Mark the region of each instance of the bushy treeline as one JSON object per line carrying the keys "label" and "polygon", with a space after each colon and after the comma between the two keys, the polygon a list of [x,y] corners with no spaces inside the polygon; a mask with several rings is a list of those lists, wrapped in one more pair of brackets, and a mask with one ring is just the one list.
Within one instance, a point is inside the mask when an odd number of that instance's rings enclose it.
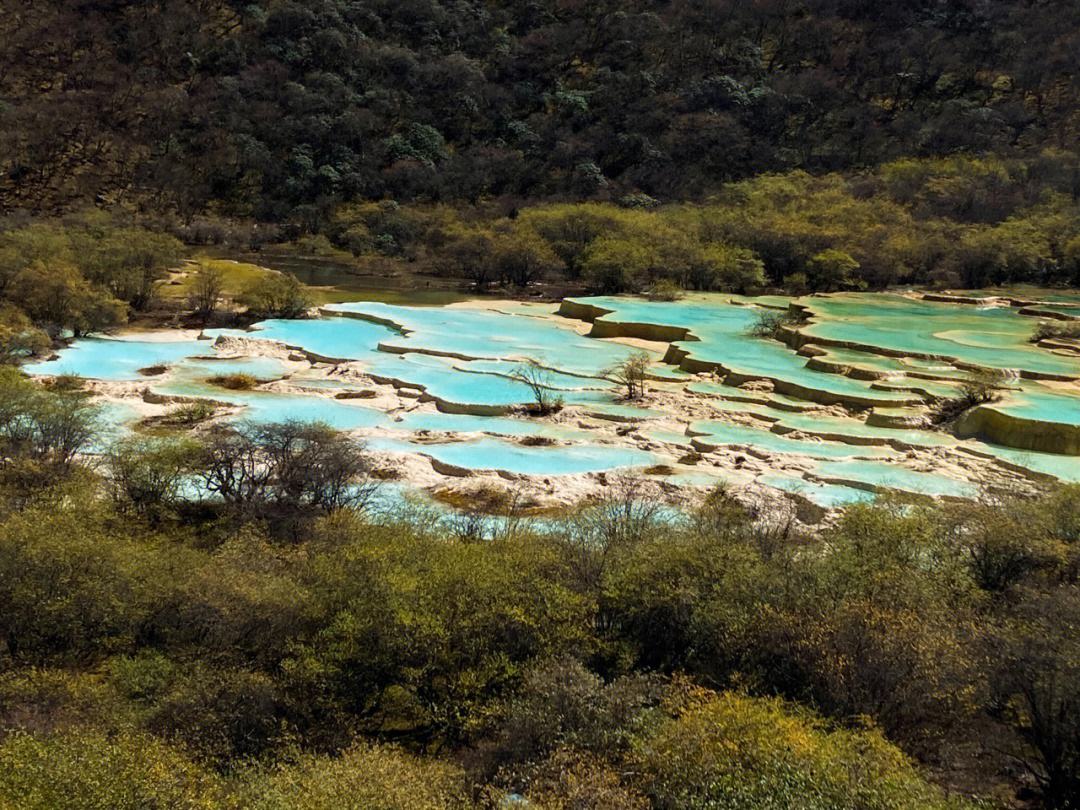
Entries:
{"label": "bushy treeline", "polygon": [[0,228],[0,294],[7,303],[0,331],[4,356],[14,357],[42,344],[39,334],[27,328],[27,320],[51,334],[67,329],[77,334],[106,328],[162,305],[195,313],[204,323],[218,309],[246,309],[254,317],[296,317],[310,305],[310,298],[293,276],[205,260],[179,296],[161,284],[166,270],[184,254],[181,240],[213,243],[218,250],[247,251],[278,243],[278,248],[374,274],[431,273],[462,279],[481,291],[498,287],[522,290],[544,282],[552,289],[650,293],[659,297],[677,296],[680,290],[759,291],[778,288],[793,293],[884,288],[896,284],[974,288],[1019,283],[1054,286],[1080,284],[1080,162],[1071,152],[1050,152],[1025,160],[959,157],[936,160],[903,159],[857,175],[791,173],[762,176],[726,185],[706,202],[663,205],[641,196],[619,202],[543,203],[508,209],[499,205],[400,204],[391,200],[338,205],[313,234],[206,217],[186,224],[171,218],[90,212],[52,220],[11,219]]}
{"label": "bushy treeline", "polygon": [[[54,219],[37,219],[19,216],[0,220],[0,364],[10,364],[47,350],[55,339],[111,330],[139,317],[175,324],[179,315],[188,313],[203,325],[220,309],[249,312],[251,317],[299,317],[312,303],[307,291],[294,276],[253,266],[202,258],[185,266],[181,263],[189,251],[178,237],[186,235],[179,228],[174,235],[159,222],[143,221],[139,225],[130,214],[89,209]],[[170,278],[170,270],[184,269],[183,278]]]}
{"label": "bushy treeline", "polygon": [[47,347],[46,337],[55,337],[66,332],[78,336],[123,324],[131,312],[146,311],[153,306],[166,269],[179,263],[184,248],[176,238],[140,227],[119,224],[103,214],[93,212],[59,221],[22,222],[14,221],[0,223],[0,299],[3,303],[1,352],[9,359]]}
{"label": "bushy treeline", "polygon": [[522,207],[503,217],[489,207],[402,206],[389,202],[340,206],[323,229],[331,247],[363,257],[399,258],[438,272],[470,278],[479,288],[497,284],[521,287],[541,280],[560,281],[602,292],[646,291],[663,283],[686,289],[741,291],[778,287],[794,292],[888,287],[893,283],[969,287],[1023,282],[1048,285],[1080,283],[1080,163],[1072,153],[1049,153],[1027,161],[961,158],[895,161],[863,174],[812,176],[803,172],[761,176],[726,185],[706,202],[665,205],[641,198],[615,203],[554,203]]}
{"label": "bushy treeline", "polygon": [[76,200],[137,201],[147,205],[275,220],[297,215],[311,222],[342,201],[383,198],[474,201],[489,196],[611,198],[638,191],[666,200],[701,197],[728,180],[796,168],[817,172],[860,168],[900,157],[993,152],[1012,155],[1077,143],[1080,100],[1074,60],[1080,11],[1072,0],[973,2],[843,3],[821,1],[668,3],[655,0],[564,2],[553,0],[377,0],[360,4],[346,0],[181,0],[164,4],[19,2],[10,5],[0,28],[0,204],[44,210]]}
{"label": "bushy treeline", "polygon": [[[628,481],[614,481],[606,498],[536,524],[515,516],[456,516],[416,503],[379,513],[339,484],[370,481],[362,448],[347,448],[323,427],[285,423],[198,438],[162,436],[120,444],[96,470],[19,442],[5,427],[0,500],[0,801],[18,807],[496,807],[512,793],[551,808],[946,807],[949,803],[908,757],[933,761],[936,774],[976,792],[1035,788],[1049,807],[1069,807],[1080,795],[1078,732],[1080,489],[1054,489],[1039,499],[857,506],[819,536],[802,536],[781,512],[751,512],[720,490],[684,520],[673,522]],[[11,412],[31,420],[42,402],[78,395],[59,389]],[[952,757],[958,749],[984,763],[967,776]],[[1005,755],[1017,757],[1033,776],[1007,770]],[[218,498],[198,495],[213,480]]]}

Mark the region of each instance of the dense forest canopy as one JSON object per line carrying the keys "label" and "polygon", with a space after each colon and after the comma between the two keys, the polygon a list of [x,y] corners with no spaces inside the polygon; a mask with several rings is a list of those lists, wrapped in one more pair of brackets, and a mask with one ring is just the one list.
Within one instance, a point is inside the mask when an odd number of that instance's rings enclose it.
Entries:
{"label": "dense forest canopy", "polygon": [[76,201],[125,202],[267,220],[315,220],[340,202],[361,199],[474,201],[484,197],[610,199],[638,193],[664,200],[704,197],[734,178],[798,168],[814,172],[855,170],[903,157],[992,152],[1015,156],[1074,147],[1080,137],[1080,6],[1069,0],[908,0],[886,3],[833,0],[579,0],[312,0],[39,3],[15,0],[0,22],[0,206],[48,212]]}

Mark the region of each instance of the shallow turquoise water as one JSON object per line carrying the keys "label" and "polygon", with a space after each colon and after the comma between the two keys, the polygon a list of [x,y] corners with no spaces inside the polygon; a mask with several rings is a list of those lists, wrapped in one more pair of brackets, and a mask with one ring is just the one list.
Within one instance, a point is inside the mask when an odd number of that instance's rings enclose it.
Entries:
{"label": "shallow turquoise water", "polygon": [[791,438],[772,433],[766,428],[757,428],[720,422],[704,421],[692,423],[691,429],[703,441],[708,444],[750,447],[770,452],[803,455],[812,458],[847,458],[859,456],[885,457],[895,455],[890,449],[873,446],[861,446],[829,441],[814,441]]}
{"label": "shallow turquoise water", "polygon": [[27,373],[38,375],[76,374],[88,378],[115,381],[150,379],[138,373],[140,369],[158,365],[169,365],[191,356],[212,354],[211,342],[192,340],[141,340],[136,337],[110,338],[90,337],[75,341],[72,345],[60,351],[58,359],[28,364],[23,367]]}
{"label": "shallow turquoise water", "polygon": [[[461,360],[413,353],[400,355],[376,351],[364,359],[366,370],[378,377],[424,388],[431,396],[449,403],[461,405],[485,405],[511,407],[534,401],[532,391],[526,384],[499,374],[473,371],[473,363]],[[610,402],[613,398],[610,392],[589,390],[556,390],[566,403],[579,403]]]}
{"label": "shallow turquoise water", "polygon": [[829,461],[817,463],[815,474],[825,479],[829,478],[866,483],[873,486],[917,494],[960,497],[972,497],[978,494],[978,488],[971,484],[934,473],[914,471],[898,465],[871,460]]}
{"label": "shallow turquoise water", "polygon": [[[378,350],[379,342],[398,333],[386,327],[352,318],[333,317],[321,319],[264,321],[251,331],[221,330],[207,332],[213,337],[220,335],[272,340],[303,348],[319,356],[359,361],[375,376],[426,389],[430,395],[453,405],[493,405],[507,408],[532,402],[533,396],[528,386],[507,376],[518,363],[501,360],[471,361],[416,353],[398,354]],[[58,360],[31,364],[25,369],[32,374],[74,373],[89,378],[113,381],[148,380],[155,389],[165,394],[229,399],[221,389],[207,389],[200,381],[213,376],[243,372],[264,381],[281,377],[288,368],[273,358],[216,359],[211,341],[157,341],[131,337],[122,339],[86,338],[61,351]],[[555,372],[551,372],[548,380],[567,403],[612,403],[614,387],[606,381]],[[139,369],[155,365],[168,365],[174,370],[167,382],[138,374]],[[566,330],[547,324],[546,329],[560,339],[565,337]],[[189,362],[184,360],[194,355],[212,358]],[[477,313],[485,316],[510,318],[492,313]]]}
{"label": "shallow turquoise water", "polygon": [[304,320],[286,320],[276,319],[259,322],[250,330],[215,330],[207,333],[215,336],[219,334],[278,341],[290,346],[300,347],[319,356],[343,360],[361,359],[377,349],[378,343],[396,335],[394,331],[384,326],[354,319],[321,318]]}
{"label": "shallow turquoise water", "polygon": [[318,421],[340,430],[353,430],[378,426],[389,423],[389,417],[381,411],[359,404],[357,400],[339,400],[328,397],[255,390],[251,391],[234,391],[207,384],[199,380],[187,380],[180,378],[154,387],[160,392],[167,395],[204,398],[243,407],[234,419],[265,423],[292,421]]}
{"label": "shallow turquoise water", "polygon": [[1024,385],[1022,390],[1008,396],[1001,402],[988,406],[1008,414],[1024,419],[1073,425],[1080,425],[1080,397],[1057,392],[1037,384]]}
{"label": "shallow turquoise water", "polygon": [[1080,458],[1069,456],[1016,449],[987,443],[980,442],[974,445],[976,449],[1030,470],[1052,476],[1069,483],[1080,483]]}
{"label": "shallow turquoise water", "polygon": [[393,429],[413,432],[418,431],[430,431],[464,433],[489,433],[502,436],[519,437],[542,436],[560,440],[590,442],[595,438],[591,431],[548,422],[533,421],[527,418],[516,418],[501,416],[480,416],[434,412],[413,412],[388,425]]}
{"label": "shallow turquoise water", "polygon": [[531,436],[540,435],[548,431],[551,427],[548,423],[533,422],[526,419],[517,419],[495,416],[479,416],[464,414],[451,414],[439,412],[418,412],[407,414],[398,421],[392,422],[392,428],[410,431],[439,431],[467,433],[474,432],[482,433],[487,432],[513,436]]}
{"label": "shallow turquoise water", "polygon": [[675,326],[687,329],[699,340],[679,341],[675,344],[699,361],[718,364],[728,370],[744,376],[785,382],[844,398],[899,404],[903,397],[893,393],[871,389],[869,382],[812,370],[806,367],[806,360],[778,341],[753,337],[748,334],[757,317],[756,308],[727,303],[727,297],[702,295],[676,302],[654,302],[616,297],[593,297],[573,300],[612,311],[598,320],[603,321]]}
{"label": "shallow turquoise water", "polygon": [[248,358],[194,360],[188,359],[175,365],[175,378],[187,380],[204,380],[214,377],[238,374],[250,375],[260,382],[276,380],[284,376],[288,370],[287,366],[279,360],[269,357],[246,357]]}
{"label": "shallow turquoise water", "polygon": [[809,413],[787,413],[780,411],[774,411],[779,419],[778,425],[810,434],[826,434],[861,439],[891,441],[907,445],[934,447],[948,446],[954,443],[951,438],[943,434],[925,430],[892,428],[872,426],[853,419],[825,416]]}
{"label": "shallow turquoise water", "polygon": [[[245,372],[265,382],[288,375],[296,366],[269,357],[218,358],[210,341],[145,339],[139,336],[84,339],[61,351],[59,359],[27,366],[35,374],[73,373],[104,380],[138,380],[158,393],[210,398],[244,407],[237,417],[264,422],[311,418],[345,430],[384,427],[396,432],[439,431],[519,437],[546,436],[574,444],[555,447],[527,447],[489,437],[458,443],[407,446],[456,466],[555,475],[657,463],[660,458],[636,449],[600,445],[589,430],[500,416],[457,415],[453,410],[501,412],[532,401],[531,389],[511,376],[525,356],[551,367],[547,383],[569,405],[581,406],[585,415],[638,421],[687,419],[692,411],[677,414],[618,400],[616,387],[596,375],[634,351],[628,345],[581,336],[570,328],[539,316],[551,313],[549,305],[505,304],[500,311],[360,303],[331,306],[332,315],[314,320],[268,320],[250,331],[218,330],[207,334],[276,340],[322,357],[356,361],[377,380],[427,392],[443,411],[389,416],[358,400],[337,400],[313,394],[229,391],[206,383],[208,377]],[[742,377],[773,380],[779,392],[748,391],[658,365],[672,382],[650,384],[656,393],[689,390],[709,399],[716,411],[755,416],[760,424],[740,425],[704,420],[693,424],[705,443],[818,458],[822,474],[912,491],[957,495],[966,486],[943,477],[865,459],[898,458],[895,450],[858,441],[893,441],[900,445],[949,448],[955,441],[942,433],[866,425],[864,410],[847,417],[804,411],[815,391],[880,408],[899,408],[919,396],[899,390],[908,387],[945,397],[956,390],[943,381],[912,378],[909,373],[923,373],[953,381],[966,374],[944,361],[886,357],[843,347],[828,350],[833,361],[875,369],[889,378],[872,382],[806,368],[807,359],[778,341],[749,337],[756,307],[732,304],[727,296],[696,295],[675,303],[623,298],[581,299],[614,312],[600,319],[683,327],[702,339],[678,344],[696,358],[718,364]],[[1053,355],[1025,341],[1035,321],[1008,310],[922,302],[898,296],[845,295],[805,299],[819,314],[807,330],[830,340],[858,339],[859,344],[958,357],[965,362],[995,358],[990,365],[1050,373],[1080,372],[1080,360]],[[1025,380],[993,407],[1026,420],[1080,425],[1080,396]],[[1070,480],[1069,458],[1027,453],[1012,457],[1006,447],[997,456],[1042,471]],[[289,381],[319,389],[371,387],[348,381],[305,380],[306,370]],[[777,488],[814,485],[820,503],[844,492],[782,475]],[[686,445],[688,438],[655,424],[641,426],[647,437]],[[154,365],[170,365],[168,376],[143,377],[137,370]],[[111,411],[114,433],[131,419]],[[791,431],[824,438],[819,440],[780,435]]]}
{"label": "shallow turquoise water", "polygon": [[893,295],[864,294],[854,295],[813,297],[805,300],[817,317],[814,323],[802,330],[804,335],[883,348],[907,353],[954,357],[964,362],[992,368],[1015,369],[1053,374],[1080,376],[1080,360],[1054,355],[1039,349],[1028,342],[1036,323],[1006,307],[983,308],[918,300]]}
{"label": "shallow turquoise water", "polygon": [[99,454],[108,451],[113,443],[127,435],[131,427],[140,417],[139,412],[132,406],[126,403],[112,400],[106,400],[98,403],[97,421],[98,429],[87,451],[93,454]]}
{"label": "shallow turquoise water", "polygon": [[229,400],[245,407],[240,417],[254,422],[269,423],[288,421],[318,421],[340,430],[351,430],[373,427],[387,423],[387,416],[380,411],[357,404],[352,400],[337,400],[328,398],[263,392],[230,392]]}
{"label": "shallow turquoise water", "polygon": [[397,306],[375,303],[352,303],[328,306],[327,311],[379,319],[396,324],[407,333],[387,337],[383,343],[403,351],[433,350],[479,359],[534,358],[542,364],[574,374],[596,375],[632,354],[633,349],[617,344],[593,340],[579,335],[570,328],[557,325],[548,320],[477,309],[425,308]]}
{"label": "shallow turquoise water", "polygon": [[788,492],[799,495],[824,508],[837,508],[871,501],[875,499],[874,493],[856,488],[835,484],[808,481],[802,478],[780,474],[765,474],[756,479],[761,483]]}
{"label": "shallow turquoise water", "polygon": [[376,438],[369,443],[371,449],[426,454],[444,463],[468,469],[479,470],[495,469],[518,474],[541,475],[559,475],[576,474],[650,465],[658,462],[658,458],[652,454],[634,449],[601,445],[584,445],[549,447],[527,447],[495,439],[483,439],[443,444],[427,444],[419,445],[394,439]]}
{"label": "shallow turquoise water", "polygon": [[[588,389],[611,390],[615,388],[615,384],[605,379],[573,375],[545,368],[538,370],[538,380],[549,388],[564,390],[575,390]],[[509,377],[522,370],[522,364],[514,361],[502,360],[475,360],[471,361],[458,361],[457,368],[474,373],[486,373]]]}

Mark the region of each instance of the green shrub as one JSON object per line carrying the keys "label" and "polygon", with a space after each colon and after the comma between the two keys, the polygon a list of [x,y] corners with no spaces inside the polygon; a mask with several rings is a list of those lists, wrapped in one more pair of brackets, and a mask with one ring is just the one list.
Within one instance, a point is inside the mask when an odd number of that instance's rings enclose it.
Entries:
{"label": "green shrub", "polygon": [[417,758],[392,747],[357,744],[338,757],[304,755],[292,763],[261,771],[248,771],[243,787],[239,791],[239,806],[256,810],[449,810],[470,808],[466,779],[459,768],[434,758]]}
{"label": "green shrub", "polygon": [[198,401],[182,405],[170,411],[162,417],[162,422],[166,424],[174,424],[182,426],[192,426],[212,418],[217,410],[215,405],[206,401]]}
{"label": "green shrub", "polygon": [[301,317],[312,304],[311,298],[301,282],[293,275],[285,273],[269,273],[254,281],[241,297],[241,301],[252,314],[262,317],[291,318]]}
{"label": "green shrub", "polygon": [[935,403],[930,413],[931,422],[938,425],[950,423],[972,408],[999,400],[1002,392],[1008,382],[1008,376],[1004,371],[996,369],[980,369],[969,372],[967,377],[960,383],[958,394],[954,397],[942,399]]}
{"label": "green shrub", "polygon": [[147,439],[134,438],[119,442],[111,448],[107,458],[109,477],[118,507],[153,521],[159,520],[177,506],[187,477],[195,471],[199,450],[197,445],[189,441],[166,438]]}
{"label": "green shrub", "polygon": [[685,297],[685,290],[675,282],[668,279],[660,279],[650,286],[650,288],[645,292],[647,298],[652,301],[673,302],[681,299]]}
{"label": "green shrub", "polygon": [[832,729],[808,711],[797,709],[776,699],[755,698],[729,693],[693,695],[687,707],[639,741],[633,760],[643,790],[658,810],[705,808],[712,810],[756,810],[760,808],[799,808],[803,810],[832,810],[855,807],[865,810],[933,810],[965,805],[948,801],[919,775],[907,758],[876,731]]}
{"label": "green shrub", "polygon": [[0,806],[30,810],[193,810],[221,808],[223,796],[220,780],[202,769],[177,751],[146,735],[128,732],[109,737],[99,732],[75,730],[58,735],[39,738],[20,733],[8,736],[0,746]]}
{"label": "green shrub", "polygon": [[1045,321],[1039,323],[1032,334],[1031,341],[1036,342],[1048,339],[1067,340],[1080,340],[1080,321],[1075,322]]}

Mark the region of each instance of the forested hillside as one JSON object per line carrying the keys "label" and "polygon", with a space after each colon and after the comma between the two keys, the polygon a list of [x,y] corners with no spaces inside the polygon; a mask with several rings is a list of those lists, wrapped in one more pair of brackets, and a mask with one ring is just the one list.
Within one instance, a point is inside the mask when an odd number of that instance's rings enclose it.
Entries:
{"label": "forested hillside", "polygon": [[146,208],[312,223],[341,201],[387,197],[402,201],[474,201],[482,197],[613,199],[640,192],[664,201],[704,197],[731,179],[798,168],[814,172],[855,170],[904,156],[938,156],[961,152],[1024,156],[1074,147],[1080,137],[1080,5],[1070,0],[908,0],[886,3],[833,0],[381,0],[102,2],[12,0],[0,21],[0,208],[48,212],[77,203],[134,203]]}

